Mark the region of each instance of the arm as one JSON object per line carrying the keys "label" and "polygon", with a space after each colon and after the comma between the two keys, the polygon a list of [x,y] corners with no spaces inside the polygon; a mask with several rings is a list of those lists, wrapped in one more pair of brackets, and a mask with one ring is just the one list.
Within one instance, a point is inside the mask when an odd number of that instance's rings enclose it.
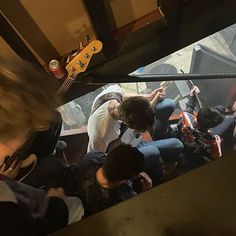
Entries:
{"label": "arm", "polygon": [[152,101],[156,96],[158,92],[159,94],[159,99],[163,99],[165,97],[165,93],[163,89],[162,88],[158,88],[156,89],[152,92],[148,94],[144,94],[130,93],[125,93],[123,96],[123,100],[125,100],[131,97],[137,96],[141,96],[149,100],[150,101]]}
{"label": "arm", "polygon": [[196,97],[194,95],[200,92],[199,88],[196,86],[194,86],[190,92],[190,95],[189,100],[186,104],[186,112],[188,112],[192,114],[193,114],[194,110],[196,106]]}
{"label": "arm", "polygon": [[153,184],[152,186],[152,181],[151,179],[146,172],[141,172],[133,181],[133,186],[136,192],[139,193],[144,192],[152,188]]}
{"label": "arm", "polygon": [[212,144],[211,149],[211,154],[212,158],[218,158],[222,156],[221,145],[221,140],[220,136],[216,135],[215,136],[215,140]]}
{"label": "arm", "polygon": [[46,234],[52,233],[62,228],[67,226],[69,214],[68,209],[66,204],[61,198],[57,197],[50,197],[49,200],[47,209],[45,215],[41,218],[37,218],[35,221],[36,228],[42,231],[43,235]]}
{"label": "arm", "polygon": [[[19,202],[15,203],[10,200],[0,202],[0,215],[1,219],[0,223],[1,235],[7,235],[11,236],[15,235],[30,236],[40,236],[48,234],[60,229],[61,228],[66,226],[68,221],[68,209],[64,201],[60,198],[61,190],[60,191],[60,195],[56,196],[58,194],[50,195],[45,214],[41,214],[42,212],[38,209],[40,211],[37,215],[33,213],[31,208]],[[15,185],[12,186],[18,185],[17,182],[11,182]],[[21,190],[24,192],[24,189]]]}
{"label": "arm", "polygon": [[221,145],[221,139],[218,135],[214,135],[209,138],[199,138],[199,140],[198,140],[201,144],[206,150],[210,157],[214,159],[220,158],[222,156]]}
{"label": "arm", "polygon": [[142,172],[138,175],[141,177],[141,180],[142,192],[146,191],[152,188],[153,184],[152,186],[152,181],[151,179],[146,172]]}
{"label": "arm", "polygon": [[61,188],[52,188],[48,190],[47,195],[49,199],[46,211],[44,216],[34,219],[34,223],[35,227],[39,231],[39,235],[43,234],[41,235],[52,233],[66,226],[68,222],[69,214],[69,212],[66,204],[63,200],[63,197],[65,197],[64,190]]}
{"label": "arm", "polygon": [[105,153],[108,147],[108,145],[102,137],[94,136],[96,137],[93,137],[89,138],[89,141],[87,149],[87,153],[92,152],[101,152]]}

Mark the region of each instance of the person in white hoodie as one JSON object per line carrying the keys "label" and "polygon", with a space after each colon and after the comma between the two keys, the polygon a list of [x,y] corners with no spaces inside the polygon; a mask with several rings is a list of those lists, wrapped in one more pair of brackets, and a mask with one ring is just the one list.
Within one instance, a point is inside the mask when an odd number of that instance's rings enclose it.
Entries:
{"label": "person in white hoodie", "polygon": [[[127,136],[120,139],[124,142],[138,148],[144,154],[146,165],[145,171],[149,172],[148,170],[153,167],[153,163],[158,162],[160,167],[160,156],[171,159],[176,157],[183,151],[183,144],[176,138],[170,138],[167,134],[169,131],[169,117],[175,109],[175,104],[173,100],[168,98],[165,99],[165,93],[163,88],[159,88],[148,94],[128,94],[118,85],[111,85],[100,93],[95,99],[92,108],[91,115],[88,121],[88,132],[89,140],[87,152],[107,152],[110,143],[119,138],[120,134],[120,129],[122,121],[130,130],[131,132],[124,134]],[[154,141],[147,142],[143,141],[142,137],[134,137],[145,131],[150,131],[151,134]],[[162,175],[161,166],[157,171],[157,176],[152,176],[154,185],[158,184]],[[151,102],[156,99],[157,95],[159,101],[152,105]]]}

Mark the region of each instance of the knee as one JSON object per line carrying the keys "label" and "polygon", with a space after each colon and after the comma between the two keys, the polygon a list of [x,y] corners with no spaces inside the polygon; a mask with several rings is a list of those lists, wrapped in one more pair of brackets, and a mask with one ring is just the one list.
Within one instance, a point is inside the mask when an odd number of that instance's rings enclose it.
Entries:
{"label": "knee", "polygon": [[166,110],[167,108],[169,112],[170,110],[171,114],[175,109],[176,105],[175,107],[175,101],[173,99],[167,98],[165,99],[166,103]]}
{"label": "knee", "polygon": [[177,149],[178,153],[180,153],[184,150],[184,146],[182,142],[178,139],[176,138],[172,138],[172,146],[176,151]]}
{"label": "knee", "polygon": [[156,105],[156,109],[158,110],[162,110],[162,112],[168,112],[170,115],[175,109],[175,101],[173,99],[167,98],[165,99],[160,103],[157,103]]}
{"label": "knee", "polygon": [[160,152],[158,148],[157,147],[153,145],[150,145],[144,148],[147,149],[144,152],[145,159],[149,160],[147,161],[149,162],[153,162],[153,163],[157,161],[159,161],[160,156]]}

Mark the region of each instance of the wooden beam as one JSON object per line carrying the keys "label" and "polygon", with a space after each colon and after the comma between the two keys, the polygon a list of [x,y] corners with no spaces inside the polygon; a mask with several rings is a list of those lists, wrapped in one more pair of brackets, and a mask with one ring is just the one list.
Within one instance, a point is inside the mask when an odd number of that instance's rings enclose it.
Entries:
{"label": "wooden beam", "polygon": [[0,34],[2,37],[6,42],[15,52],[18,56],[26,60],[39,65],[41,66],[41,64],[39,62],[23,41],[15,31],[2,14],[0,14]]}
{"label": "wooden beam", "polygon": [[109,57],[115,55],[118,51],[118,44],[113,37],[112,28],[111,24],[108,22],[111,22],[107,14],[111,15],[111,12],[107,13],[108,9],[106,5],[107,4],[108,4],[107,0],[102,1],[100,0],[83,0],[83,2],[87,10],[94,29],[96,33],[98,39],[102,41],[103,43],[103,52],[106,57]]}

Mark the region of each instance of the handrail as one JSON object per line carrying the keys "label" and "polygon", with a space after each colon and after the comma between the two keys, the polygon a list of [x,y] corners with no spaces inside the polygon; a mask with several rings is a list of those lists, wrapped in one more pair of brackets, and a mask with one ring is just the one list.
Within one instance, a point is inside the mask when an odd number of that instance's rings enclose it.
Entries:
{"label": "handrail", "polygon": [[95,84],[104,83],[115,83],[136,82],[146,82],[165,81],[169,81],[176,80],[174,81],[185,80],[195,80],[216,79],[229,79],[236,78],[236,73],[228,73],[206,74],[184,74],[180,73],[182,74],[172,74],[174,75],[166,74],[153,74],[131,75],[109,75],[89,74],[85,74],[81,76],[79,80],[81,83],[90,84],[97,83]]}

